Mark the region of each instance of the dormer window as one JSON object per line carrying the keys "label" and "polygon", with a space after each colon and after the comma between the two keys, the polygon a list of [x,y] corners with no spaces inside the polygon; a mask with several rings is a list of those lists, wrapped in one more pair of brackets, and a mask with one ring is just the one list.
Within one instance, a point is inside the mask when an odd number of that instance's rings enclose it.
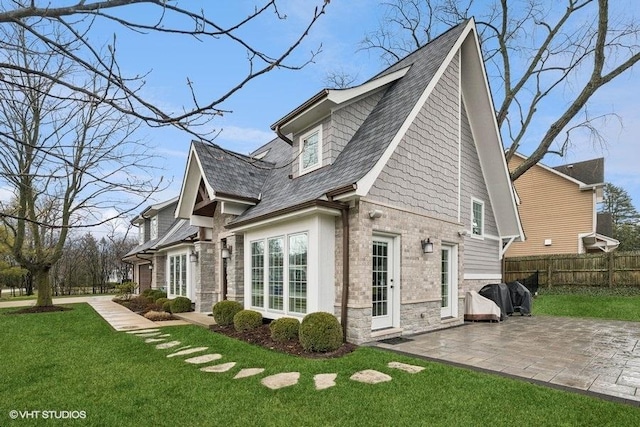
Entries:
{"label": "dormer window", "polygon": [[145,232],[144,228],[144,224],[143,222],[139,224],[138,231],[138,244],[141,245],[145,242],[145,235],[144,237]]}
{"label": "dormer window", "polygon": [[159,217],[155,216],[151,218],[150,238],[151,239],[157,239],[158,237],[158,218]]}
{"label": "dormer window", "polygon": [[322,132],[321,125],[300,136],[300,167],[299,169],[301,174],[307,173],[320,167],[322,162]]}

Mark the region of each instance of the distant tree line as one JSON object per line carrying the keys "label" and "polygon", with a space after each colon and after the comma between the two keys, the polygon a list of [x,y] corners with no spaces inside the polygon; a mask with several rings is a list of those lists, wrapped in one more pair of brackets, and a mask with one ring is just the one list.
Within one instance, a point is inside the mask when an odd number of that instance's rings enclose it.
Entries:
{"label": "distant tree line", "polygon": [[620,187],[607,183],[604,188],[603,202],[600,211],[611,214],[612,221],[612,237],[620,241],[618,251],[640,251],[640,214],[633,205],[632,200],[627,191]]}

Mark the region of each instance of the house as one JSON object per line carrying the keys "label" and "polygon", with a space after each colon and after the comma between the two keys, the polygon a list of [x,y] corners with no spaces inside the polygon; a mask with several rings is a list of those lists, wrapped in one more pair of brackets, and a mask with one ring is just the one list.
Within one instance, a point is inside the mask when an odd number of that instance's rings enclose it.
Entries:
{"label": "house", "polygon": [[339,90],[324,89],[272,124],[277,137],[247,157],[198,140],[192,143],[175,215],[198,229],[193,246],[198,261],[193,264],[195,308],[206,312],[213,303],[225,299],[235,300],[271,319],[287,316],[302,319],[307,313],[319,311],[334,313],[340,320],[350,342],[360,343],[462,324],[465,292],[501,279],[501,259],[509,245],[523,236],[491,99],[474,21],[468,20],[455,27],[357,87]]}
{"label": "house", "polygon": [[[512,244],[507,252],[507,257],[554,254],[574,254],[603,251],[608,253],[618,247],[619,242],[607,235],[611,233],[611,216],[597,215],[597,203],[602,202],[604,182],[604,158],[599,158],[550,168],[540,163],[535,165],[514,182],[519,202],[518,208],[526,236],[526,241]],[[509,168],[514,169],[527,158],[516,153],[509,162]]]}
{"label": "house", "polygon": [[123,261],[132,265],[134,276],[133,281],[138,284],[139,293],[148,288],[165,290],[170,298],[185,296],[193,300],[195,297],[193,284],[195,280],[193,265],[191,261],[193,250],[193,241],[198,232],[198,228],[190,225],[188,220],[174,218],[178,197],[149,206],[133,219],[132,223],[138,230],[138,245],[123,257]]}

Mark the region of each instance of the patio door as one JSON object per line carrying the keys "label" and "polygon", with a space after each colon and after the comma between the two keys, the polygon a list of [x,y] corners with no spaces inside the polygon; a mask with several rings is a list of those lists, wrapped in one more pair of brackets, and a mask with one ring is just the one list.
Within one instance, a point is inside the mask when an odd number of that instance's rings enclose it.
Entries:
{"label": "patio door", "polygon": [[374,236],[373,241],[372,264],[372,330],[392,327],[394,320],[395,300],[397,286],[394,282],[396,270],[396,264],[394,243],[394,239],[390,237]]}
{"label": "patio door", "polygon": [[457,281],[457,246],[443,244],[441,250],[441,318],[457,317],[457,296],[458,292]]}

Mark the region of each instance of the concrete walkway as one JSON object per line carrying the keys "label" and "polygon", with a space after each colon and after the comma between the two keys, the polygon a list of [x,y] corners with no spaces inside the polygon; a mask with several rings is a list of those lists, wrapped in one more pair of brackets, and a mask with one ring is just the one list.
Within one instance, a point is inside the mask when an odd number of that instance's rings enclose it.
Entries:
{"label": "concrete walkway", "polygon": [[640,324],[631,322],[552,317],[522,317],[516,315],[501,323],[467,323],[463,326],[414,336],[395,344],[380,342],[376,346],[424,358],[527,379],[531,382],[590,393],[615,400],[622,399],[629,403],[640,406]]}

